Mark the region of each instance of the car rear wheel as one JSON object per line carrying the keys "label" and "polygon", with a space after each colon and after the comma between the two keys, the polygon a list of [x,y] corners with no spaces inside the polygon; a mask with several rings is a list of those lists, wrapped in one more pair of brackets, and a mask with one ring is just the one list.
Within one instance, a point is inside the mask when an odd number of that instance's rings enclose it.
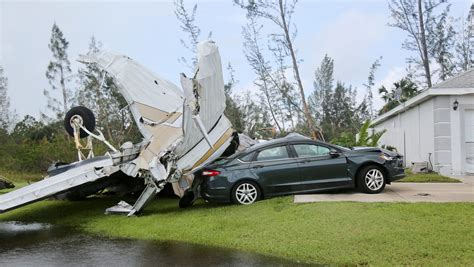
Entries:
{"label": "car rear wheel", "polygon": [[255,182],[247,181],[244,181],[237,183],[234,187],[232,191],[232,199],[233,203],[237,204],[246,205],[252,204],[257,201],[260,200],[261,196],[261,192],[259,187]]}
{"label": "car rear wheel", "polygon": [[359,188],[364,192],[372,194],[376,193],[380,193],[384,188],[386,184],[386,176],[384,172],[381,168],[377,166],[372,165],[364,168],[359,172],[358,181]]}

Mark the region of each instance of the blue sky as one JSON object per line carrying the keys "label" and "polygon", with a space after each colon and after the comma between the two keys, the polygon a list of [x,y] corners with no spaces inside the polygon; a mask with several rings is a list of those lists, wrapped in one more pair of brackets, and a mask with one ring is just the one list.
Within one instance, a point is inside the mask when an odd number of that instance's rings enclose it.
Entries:
{"label": "blue sky", "polygon": [[[78,54],[85,53],[92,35],[102,42],[105,49],[121,52],[133,58],[163,77],[179,84],[179,72],[190,73],[189,69],[177,61],[181,56],[190,57],[189,53],[182,47],[179,40],[184,37],[176,20],[172,1],[26,1],[10,1],[0,0],[0,64],[4,66],[9,82],[9,93],[12,106],[21,117],[27,114],[38,116],[47,102],[42,93],[48,85],[45,75],[46,67],[51,57],[48,45],[52,25],[55,21],[63,31],[70,44],[69,57],[75,72],[80,64],[76,62]],[[314,73],[325,53],[335,59],[335,79],[360,88],[359,96],[365,92],[361,85],[366,81],[370,65],[382,55],[381,66],[376,74],[376,87],[390,84],[404,75],[405,61],[408,53],[400,48],[405,36],[401,31],[387,26],[389,15],[386,1],[315,0],[311,1],[300,1],[297,6],[294,21],[298,28],[296,43],[301,64],[301,74],[307,93],[311,92]],[[223,64],[232,63],[238,80],[236,93],[254,89],[253,84],[254,76],[243,55],[241,30],[245,22],[245,12],[233,5],[231,0],[219,1],[185,1],[189,7],[198,2],[197,24],[202,28],[202,39],[206,38],[209,30],[219,46]],[[467,15],[472,1],[468,0],[452,1],[452,15],[464,19]],[[380,106],[381,102],[376,95],[375,106]]]}

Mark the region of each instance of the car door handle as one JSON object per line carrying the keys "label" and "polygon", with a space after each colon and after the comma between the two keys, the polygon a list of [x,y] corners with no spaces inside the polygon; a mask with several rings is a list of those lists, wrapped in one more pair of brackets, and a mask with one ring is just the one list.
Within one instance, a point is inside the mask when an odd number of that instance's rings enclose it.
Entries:
{"label": "car door handle", "polygon": [[313,160],[305,160],[300,163],[309,163]]}
{"label": "car door handle", "polygon": [[264,167],[264,165],[254,165],[253,168],[260,168]]}

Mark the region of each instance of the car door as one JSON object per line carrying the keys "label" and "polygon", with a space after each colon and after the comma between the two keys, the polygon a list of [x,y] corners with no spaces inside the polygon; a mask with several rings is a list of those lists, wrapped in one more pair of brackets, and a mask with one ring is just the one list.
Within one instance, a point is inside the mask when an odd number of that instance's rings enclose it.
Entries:
{"label": "car door", "polygon": [[298,165],[296,159],[291,157],[291,152],[287,144],[263,148],[256,152],[255,156],[249,167],[256,177],[263,190],[265,195],[269,196],[274,195],[278,195],[298,191],[300,184],[298,178],[299,171],[298,170]]}
{"label": "car door", "polygon": [[297,143],[292,145],[292,149],[294,150],[297,159],[302,186],[303,190],[307,190],[329,188],[343,187],[350,186],[351,180],[348,174],[346,157],[341,154],[331,153],[331,151],[336,152],[333,148],[321,144],[309,143]]}

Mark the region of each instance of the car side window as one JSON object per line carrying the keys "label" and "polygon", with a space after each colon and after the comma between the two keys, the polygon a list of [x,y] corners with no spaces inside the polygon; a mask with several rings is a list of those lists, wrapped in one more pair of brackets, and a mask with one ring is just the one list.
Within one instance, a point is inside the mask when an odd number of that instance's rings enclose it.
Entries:
{"label": "car side window", "polygon": [[289,158],[288,152],[286,146],[277,146],[279,147],[275,147],[263,150],[258,153],[256,160],[259,161],[269,160],[284,159]]}
{"label": "car side window", "polygon": [[330,149],[326,147],[310,144],[296,144],[294,145],[293,145],[298,157],[310,157],[327,155],[330,153]]}

